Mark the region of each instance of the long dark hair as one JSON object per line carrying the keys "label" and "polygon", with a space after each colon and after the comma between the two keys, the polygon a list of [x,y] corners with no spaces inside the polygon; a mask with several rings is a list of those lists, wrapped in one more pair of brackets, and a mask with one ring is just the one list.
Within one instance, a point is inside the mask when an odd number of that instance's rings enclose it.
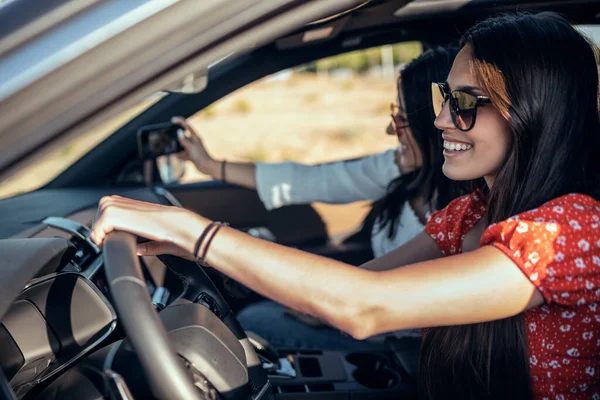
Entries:
{"label": "long dark hair", "polygon": [[[512,134],[511,150],[495,178],[493,186],[486,196],[488,203],[488,223],[494,223],[539,206],[552,199],[568,193],[580,193],[599,198],[600,160],[590,149],[597,149],[600,144],[600,127],[598,115],[598,74],[593,46],[563,18],[553,13],[528,14],[518,13],[488,19],[476,25],[464,35],[461,46],[471,45],[473,56],[473,71],[479,83],[492,99],[492,103],[507,120]],[[420,391],[423,399],[457,398],[464,399],[529,399],[533,395],[524,317],[522,313],[516,316],[492,322],[428,329],[423,339],[420,364]]]}
{"label": "long dark hair", "polygon": [[379,219],[379,228],[388,227],[388,237],[394,237],[398,228],[398,221],[405,202],[418,195],[422,195],[431,208],[437,210],[444,208],[450,201],[465,192],[464,184],[450,180],[442,173],[443,157],[443,142],[440,131],[432,124],[435,118],[431,102],[431,83],[445,80],[450,70],[454,59],[458,51],[458,46],[454,46],[440,47],[428,50],[410,63],[401,71],[398,83],[398,91],[404,94],[407,117],[413,136],[423,155],[423,165],[418,170],[395,179],[388,186],[386,195],[374,204],[374,213]]}

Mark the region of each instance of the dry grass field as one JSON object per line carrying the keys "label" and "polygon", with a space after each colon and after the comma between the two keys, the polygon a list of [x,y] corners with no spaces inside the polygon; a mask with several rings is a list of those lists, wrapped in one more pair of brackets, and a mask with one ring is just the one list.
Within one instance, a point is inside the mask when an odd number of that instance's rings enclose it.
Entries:
{"label": "dry grass field", "polygon": [[[263,80],[240,90],[192,117],[190,122],[195,127],[213,156],[230,160],[271,162],[294,161],[309,163],[327,162],[340,159],[356,157],[381,151],[395,146],[396,139],[385,134],[385,128],[389,122],[390,104],[395,94],[394,83],[375,78],[355,78],[351,80],[337,80],[312,74],[298,74],[286,81]],[[199,175],[189,169],[190,173],[184,177],[186,181],[201,179]]]}

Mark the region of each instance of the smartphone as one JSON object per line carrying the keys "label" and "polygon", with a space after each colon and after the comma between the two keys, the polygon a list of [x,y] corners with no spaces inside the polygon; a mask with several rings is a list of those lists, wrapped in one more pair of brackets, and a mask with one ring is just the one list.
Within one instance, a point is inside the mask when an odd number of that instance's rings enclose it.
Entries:
{"label": "smartphone", "polygon": [[178,139],[178,131],[184,129],[179,125],[169,122],[161,123],[143,126],[138,131],[137,137],[138,141],[138,152],[141,159],[154,159],[160,156],[180,152],[184,150]]}

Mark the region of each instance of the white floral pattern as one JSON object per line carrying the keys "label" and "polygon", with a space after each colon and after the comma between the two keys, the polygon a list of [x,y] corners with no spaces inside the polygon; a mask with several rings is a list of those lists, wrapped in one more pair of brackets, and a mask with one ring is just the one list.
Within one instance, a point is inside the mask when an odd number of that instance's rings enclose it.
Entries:
{"label": "white floral pattern", "polygon": [[585,252],[589,251],[590,247],[588,240],[582,239],[578,242],[578,247],[584,251]]}
{"label": "white floral pattern", "polygon": [[580,226],[579,221],[574,220],[570,220],[569,223],[569,225],[574,229],[572,230],[578,231],[582,229],[581,224]]}

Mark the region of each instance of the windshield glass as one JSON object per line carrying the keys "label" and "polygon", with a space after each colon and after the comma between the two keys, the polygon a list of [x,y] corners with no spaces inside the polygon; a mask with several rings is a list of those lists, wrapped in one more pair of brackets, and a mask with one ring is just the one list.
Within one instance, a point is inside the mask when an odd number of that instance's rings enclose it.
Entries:
{"label": "windshield glass", "polygon": [[0,187],[0,199],[38,189],[51,181],[117,130],[164,97],[167,93],[159,92],[145,99],[141,102],[84,134],[68,139],[54,150],[42,155],[33,154],[29,157],[36,157],[37,161],[24,168],[4,181]]}

